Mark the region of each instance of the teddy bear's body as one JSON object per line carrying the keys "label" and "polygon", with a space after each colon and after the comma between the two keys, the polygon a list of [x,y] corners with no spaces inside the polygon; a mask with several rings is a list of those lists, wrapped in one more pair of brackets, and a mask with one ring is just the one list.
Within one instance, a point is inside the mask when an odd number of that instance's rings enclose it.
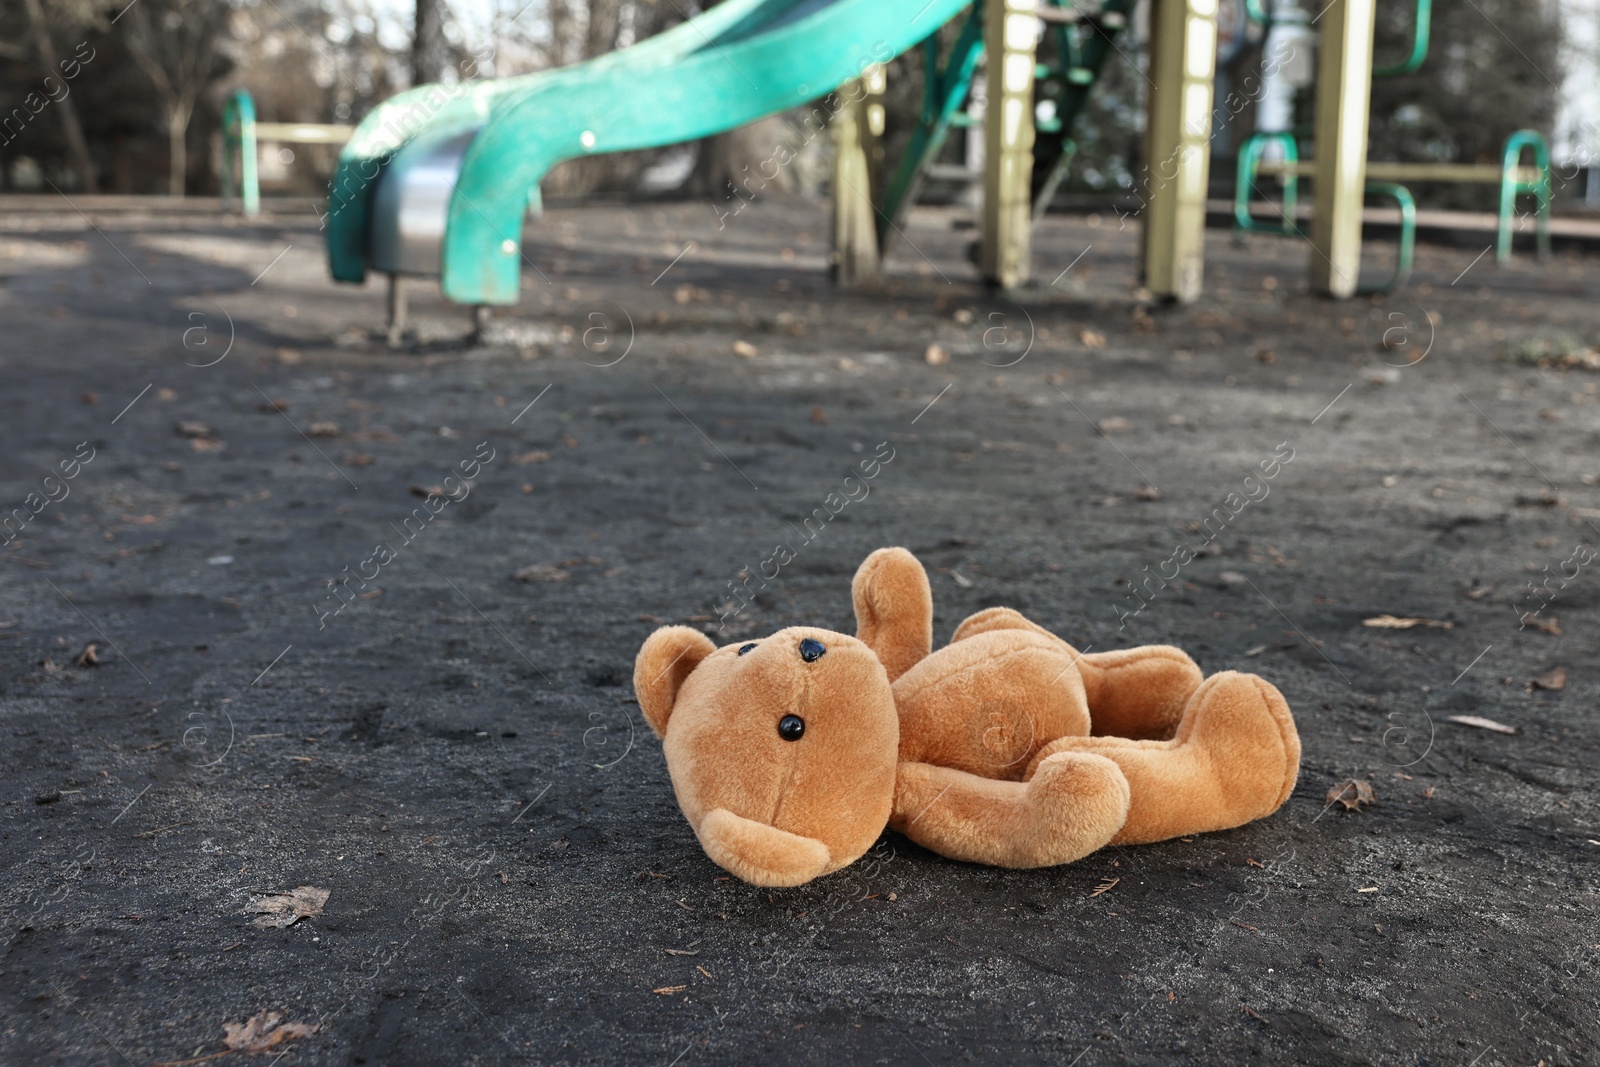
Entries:
{"label": "teddy bear's body", "polygon": [[1294,788],[1300,745],[1286,704],[1275,688],[1256,676],[1225,672],[1206,680],[1188,655],[1166,645],[1084,654],[1010,609],[989,609],[965,619],[944,649],[931,651],[931,592],[922,566],[904,549],[883,549],[864,562],[853,583],[858,636],[793,627],[763,640],[717,649],[704,635],[683,627],[662,628],[645,643],[636,666],[635,684],[646,718],[661,736],[680,805],[712,859],[745,880],[766,885],[795,885],[853,862],[873,844],[885,824],[950,858],[1015,867],[1068,863],[1108,843],[1137,843],[1240,825],[1276,810]]}

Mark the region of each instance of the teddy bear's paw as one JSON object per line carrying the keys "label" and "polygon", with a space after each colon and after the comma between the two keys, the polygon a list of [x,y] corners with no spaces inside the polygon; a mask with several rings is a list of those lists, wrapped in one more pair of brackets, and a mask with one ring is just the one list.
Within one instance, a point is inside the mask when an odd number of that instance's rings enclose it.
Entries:
{"label": "teddy bear's paw", "polygon": [[1130,785],[1115,762],[1099,755],[1077,752],[1061,752],[1041,760],[1026,784],[1028,809],[1027,825],[1018,827],[1029,862],[1010,864],[1014,866],[1047,866],[1075,861],[1107,844],[1123,825],[1130,807]]}
{"label": "teddy bear's paw", "polygon": [[1285,803],[1297,780],[1301,748],[1296,728],[1285,698],[1273,685],[1256,675],[1227,671],[1207,679],[1191,699],[1176,737],[1181,744],[1201,749],[1216,780],[1218,797],[1228,812],[1225,817],[1231,826],[1270,814]]}
{"label": "teddy bear's paw", "polygon": [[932,594],[926,572],[914,555],[903,547],[877,549],[860,565],[852,582],[852,594],[857,620],[857,637],[873,649],[883,663],[892,681],[930,653],[932,640]]}
{"label": "teddy bear's paw", "polygon": [[746,882],[764,887],[789,887],[801,885],[831,870],[829,850],[822,842],[742,817],[722,808],[716,808],[705,815],[697,830],[702,846],[709,857],[725,870]]}

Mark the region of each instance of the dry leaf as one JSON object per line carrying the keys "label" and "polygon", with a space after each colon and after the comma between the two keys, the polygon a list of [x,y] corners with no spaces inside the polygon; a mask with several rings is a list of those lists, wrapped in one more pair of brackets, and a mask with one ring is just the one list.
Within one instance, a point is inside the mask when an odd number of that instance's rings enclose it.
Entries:
{"label": "dry leaf", "polygon": [[212,453],[219,452],[226,447],[224,442],[216,438],[209,437],[205,438],[195,438],[190,441],[191,449],[199,453]]}
{"label": "dry leaf", "polygon": [[286,411],[289,405],[287,400],[282,398],[277,398],[256,405],[256,411],[266,413],[281,413]]}
{"label": "dry leaf", "polygon": [[426,498],[433,496],[446,496],[443,485],[427,486],[413,485],[409,487],[409,492],[413,495]]}
{"label": "dry leaf", "polygon": [[1504,734],[1517,734],[1519,729],[1483,717],[1467,715],[1453,715],[1445,717],[1447,721]]}
{"label": "dry leaf", "polygon": [[565,581],[569,578],[569,574],[556,565],[548,563],[542,563],[521,568],[515,571],[512,576],[513,580],[524,582],[560,582]]}
{"label": "dry leaf", "polygon": [[205,423],[195,420],[181,420],[175,424],[176,431],[182,436],[193,438],[211,438],[215,437],[214,431]]}
{"label": "dry leaf", "polygon": [[940,366],[948,364],[950,359],[948,351],[939,344],[929,344],[925,350],[924,355],[925,363],[931,366]]}
{"label": "dry leaf", "polygon": [[1429,628],[1452,629],[1454,624],[1448,621],[1433,620],[1420,617],[1399,617],[1388,614],[1383,614],[1375,617],[1364,619],[1362,623],[1365,627],[1391,629],[1408,629],[1418,626],[1423,626]]}
{"label": "dry leaf", "polygon": [[1119,883],[1120,878],[1113,878],[1105,880],[1090,893],[1091,897],[1102,895],[1112,889],[1115,885]]}
{"label": "dry leaf", "polygon": [[952,569],[950,573],[953,580],[962,589],[971,588],[974,584],[973,580],[957,571]]}
{"label": "dry leaf", "polygon": [[1086,328],[1080,332],[1080,342],[1087,347],[1096,348],[1103,347],[1106,342],[1105,335],[1090,329]]}
{"label": "dry leaf", "polygon": [[344,461],[347,465],[360,467],[371,465],[376,459],[375,455],[368,453],[359,453],[346,456]]}
{"label": "dry leaf", "polygon": [[342,432],[338,424],[330,421],[315,421],[308,426],[307,432],[310,436],[319,437],[339,437]]}
{"label": "dry leaf", "polygon": [[1567,673],[1564,667],[1556,667],[1531,679],[1531,686],[1535,688],[1552,691],[1560,691],[1565,688]]}
{"label": "dry leaf", "polygon": [[1332,787],[1325,798],[1327,807],[1331,807],[1335,803],[1342,803],[1347,810],[1360,810],[1366,805],[1375,803],[1377,798],[1369,782],[1365,780],[1347,779]]}
{"label": "dry leaf", "polygon": [[1258,656],[1266,650],[1270,646],[1266,645],[1259,645],[1247,650],[1242,655],[1248,658],[1252,658]]}
{"label": "dry leaf", "polygon": [[244,1024],[224,1022],[225,1043],[231,1051],[253,1054],[262,1053],[285,1041],[309,1036],[318,1030],[318,1024],[292,1023],[283,1023],[281,1012],[268,1012],[250,1017]]}
{"label": "dry leaf", "polygon": [[754,359],[759,357],[759,350],[754,344],[741,340],[735,340],[732,347],[734,354],[745,359]]}
{"label": "dry leaf", "polygon": [[1520,622],[1523,627],[1531,627],[1541,632],[1556,636],[1562,635],[1562,631],[1558,624],[1558,620],[1553,616],[1548,619],[1541,619],[1537,617],[1538,613],[1526,613],[1521,617]]}
{"label": "dry leaf", "polygon": [[511,463],[522,465],[546,462],[551,458],[548,451],[536,450],[511,456]]}
{"label": "dry leaf", "polygon": [[827,424],[829,420],[824,410],[821,406],[814,406],[809,413],[809,420],[815,424]]}
{"label": "dry leaf", "polygon": [[1136,488],[1133,493],[1133,499],[1141,501],[1156,501],[1161,499],[1161,495],[1158,489],[1153,485],[1146,484]]}
{"label": "dry leaf", "polygon": [[263,894],[245,910],[243,914],[257,914],[257,918],[253,920],[253,925],[264,928],[285,928],[303,919],[316,917],[321,914],[331,891],[311,886],[300,886],[293,890]]}
{"label": "dry leaf", "polygon": [[681,992],[687,988],[685,984],[684,985],[669,986],[653,989],[652,992],[661,995],[672,995]]}
{"label": "dry leaf", "polygon": [[96,642],[89,642],[83,649],[74,661],[75,665],[81,667],[92,667],[98,665],[99,659]]}
{"label": "dry leaf", "polygon": [[1109,434],[1125,432],[1131,429],[1131,424],[1127,419],[1117,416],[1113,416],[1099,421],[1097,428],[1104,434]]}

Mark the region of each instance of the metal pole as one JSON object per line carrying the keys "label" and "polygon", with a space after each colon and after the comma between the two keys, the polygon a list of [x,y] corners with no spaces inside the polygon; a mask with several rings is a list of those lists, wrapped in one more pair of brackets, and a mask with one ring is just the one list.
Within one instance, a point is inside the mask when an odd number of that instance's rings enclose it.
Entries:
{"label": "metal pole", "polygon": [[1315,129],[1315,180],[1310,273],[1312,289],[1340,299],[1357,292],[1360,268],[1362,215],[1366,178],[1366,159],[1376,0],[1334,0],[1321,15]]}

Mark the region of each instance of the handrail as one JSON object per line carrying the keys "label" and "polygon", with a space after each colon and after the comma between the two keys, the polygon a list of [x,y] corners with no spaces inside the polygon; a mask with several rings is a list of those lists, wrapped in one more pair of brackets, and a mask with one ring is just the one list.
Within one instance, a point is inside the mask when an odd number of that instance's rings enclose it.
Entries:
{"label": "handrail", "polygon": [[1416,10],[1414,22],[1412,48],[1407,59],[1397,64],[1375,65],[1372,71],[1373,77],[1388,77],[1408,74],[1416,72],[1426,59],[1430,45],[1432,0],[1416,0]]}
{"label": "handrail", "polygon": [[1236,174],[1235,209],[1235,233],[1250,232],[1272,233],[1287,236],[1305,236],[1295,222],[1299,177],[1292,169],[1285,173],[1281,224],[1265,222],[1252,217],[1250,213],[1250,194],[1255,188],[1261,157],[1268,145],[1277,143],[1282,149],[1286,163],[1292,166],[1298,163],[1298,145],[1293,134],[1286,132],[1258,132],[1249,136],[1240,146]]}
{"label": "handrail", "polygon": [[[1520,129],[1509,136],[1503,149],[1497,234],[1497,262],[1502,264],[1509,260],[1512,247],[1512,218],[1518,193],[1532,193],[1537,197],[1536,220],[1536,242],[1538,255],[1542,262],[1551,255],[1549,225],[1552,191],[1549,144],[1542,134],[1533,129]],[[1531,148],[1534,153],[1534,165],[1539,177],[1532,181],[1523,180],[1521,157],[1524,151]]]}
{"label": "handrail", "polygon": [[239,160],[238,181],[242,209],[245,216],[257,216],[260,211],[260,192],[257,165],[257,124],[253,96],[243,88],[234,91],[225,99],[221,119],[223,135],[222,182],[223,203],[225,207],[232,202],[234,180],[232,158],[237,146]]}

